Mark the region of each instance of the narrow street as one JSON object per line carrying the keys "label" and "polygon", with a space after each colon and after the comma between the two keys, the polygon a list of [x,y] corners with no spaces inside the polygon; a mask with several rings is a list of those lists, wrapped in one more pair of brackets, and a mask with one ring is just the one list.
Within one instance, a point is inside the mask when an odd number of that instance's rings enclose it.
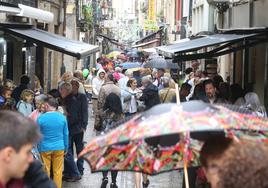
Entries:
{"label": "narrow street", "polygon": [[[182,176],[176,171],[173,172],[165,173],[156,176],[150,177],[149,176],[150,183],[149,188],[181,188],[181,184]],[[101,173],[91,173],[89,166],[85,161],[85,171],[84,175],[80,181],[72,183],[66,182],[63,183],[63,188],[96,188],[100,187],[102,177]],[[134,173],[126,172],[119,172],[118,175],[117,180],[117,184],[119,188],[133,188],[135,187],[134,182]],[[94,120],[92,116],[89,116],[89,122],[87,131],[85,137],[85,141],[87,142],[91,140],[95,135],[95,133],[93,130],[93,126]],[[89,112],[91,112],[91,105],[89,105]],[[109,174],[109,185],[111,181]]]}

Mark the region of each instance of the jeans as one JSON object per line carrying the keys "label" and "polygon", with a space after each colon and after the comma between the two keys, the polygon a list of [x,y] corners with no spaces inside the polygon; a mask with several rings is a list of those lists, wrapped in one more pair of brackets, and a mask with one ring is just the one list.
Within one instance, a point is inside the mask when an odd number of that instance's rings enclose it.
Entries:
{"label": "jeans", "polygon": [[76,151],[77,155],[82,151],[84,147],[83,140],[84,133],[82,132],[77,134],[71,135],[69,135],[69,146],[67,154],[65,155],[64,166],[64,176],[69,177],[76,177],[81,176],[81,172],[82,174],[84,169],[83,166],[84,159],[78,159],[76,164],[74,160],[74,154],[73,147],[74,143],[76,147]]}

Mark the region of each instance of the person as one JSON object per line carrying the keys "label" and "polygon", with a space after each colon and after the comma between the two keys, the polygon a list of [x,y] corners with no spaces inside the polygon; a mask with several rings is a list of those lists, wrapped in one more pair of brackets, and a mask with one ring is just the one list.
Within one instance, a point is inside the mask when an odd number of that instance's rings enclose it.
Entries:
{"label": "person", "polygon": [[230,97],[230,87],[228,83],[226,82],[223,82],[219,83],[219,96],[226,101],[230,102],[229,101]]}
{"label": "person", "polygon": [[203,83],[205,90],[206,98],[203,99],[204,102],[212,104],[219,103],[226,103],[226,101],[218,96],[216,87],[213,81],[214,80],[209,79],[207,81],[206,79]]}
{"label": "person", "polygon": [[253,112],[254,115],[261,117],[267,117],[267,114],[265,108],[262,106],[261,105],[259,98],[257,94],[253,92],[250,92],[246,94],[244,98],[245,100],[244,108],[245,108]]}
{"label": "person", "polygon": [[23,90],[28,89],[28,85],[30,81],[30,79],[27,75],[23,75],[22,77],[21,75],[20,81],[20,85],[15,88],[12,93],[11,97],[15,99],[15,100],[17,104],[20,100],[20,97]]}
{"label": "person", "polygon": [[76,80],[79,81],[79,88],[78,92],[83,94],[87,94],[86,93],[83,83],[84,85],[84,81],[85,81],[83,76],[83,72],[81,70],[77,70],[73,73],[73,77],[78,79]]}
{"label": "person", "polygon": [[37,96],[44,93],[44,92],[39,79],[35,74],[34,76],[34,90],[35,96]]}
{"label": "person", "polygon": [[55,185],[48,177],[44,172],[41,164],[38,160],[34,161],[30,151],[35,143],[42,137],[37,127],[33,121],[16,112],[8,111],[4,110],[0,112],[0,122],[1,120],[0,129],[0,188],[26,188],[55,188]]}
{"label": "person", "polygon": [[26,89],[22,91],[21,96],[21,100],[17,103],[16,107],[18,111],[19,112],[23,114],[24,116],[28,116],[32,113],[34,109],[33,104],[34,93],[33,91],[29,89]]}
{"label": "person", "polygon": [[38,149],[40,153],[41,159],[44,165],[45,172],[46,172],[50,178],[51,166],[52,164],[53,179],[56,184],[58,188],[62,188],[62,175],[64,159],[64,154],[68,149],[68,127],[66,117],[62,114],[56,111],[58,106],[56,99],[52,97],[48,97],[44,99],[45,113],[40,116],[37,120],[40,130],[44,138],[38,143]]}
{"label": "person", "polygon": [[168,77],[162,77],[160,81],[161,81],[161,85],[163,85],[163,89],[159,91],[160,102],[163,103],[170,103],[172,101],[173,97],[176,97],[176,93],[175,89],[171,88],[170,87],[171,79]]}
{"label": "person", "polygon": [[[100,134],[104,134],[108,132],[115,127],[115,123],[125,118],[124,117],[124,116],[122,108],[121,103],[120,97],[116,94],[112,92],[105,98],[105,102],[103,108],[103,112],[102,116],[103,121],[102,126],[102,133]],[[117,171],[111,171],[111,177],[112,181],[110,185],[110,188],[116,188],[118,187],[116,183],[117,173]],[[103,175],[102,181],[101,188],[106,188],[106,187],[108,183],[108,171],[102,173]]]}
{"label": "person", "polygon": [[112,73],[107,73],[105,77],[105,82],[101,88],[99,94],[98,98],[97,113],[95,118],[94,127],[98,132],[101,127],[101,115],[103,112],[104,111],[103,108],[105,101],[106,97],[111,93],[113,93],[117,94],[120,98],[121,96],[120,88],[116,85],[114,83],[114,78]]}
{"label": "person", "polygon": [[257,142],[250,140],[244,140],[242,139],[238,140],[229,138],[221,137],[212,137],[206,141],[201,150],[200,155],[200,160],[205,172],[206,177],[210,183],[212,188],[254,188],[252,187],[264,188],[268,187],[268,182],[267,178],[268,174],[268,146],[261,142]]}
{"label": "person", "polygon": [[158,87],[153,84],[152,85],[151,77],[149,76],[144,76],[142,79],[142,84],[144,88],[142,92],[142,96],[138,99],[141,101],[143,101],[146,107],[146,111],[147,110],[154,106],[158,104],[160,104],[160,99],[158,93]]}
{"label": "person", "polygon": [[61,103],[61,96],[58,89],[52,89],[48,92],[48,96],[52,96],[53,97],[57,100],[58,104],[58,108],[57,111],[63,114],[64,114],[64,110]]}
{"label": "person", "polygon": [[11,97],[12,93],[12,91],[10,87],[7,87],[5,86],[1,89],[0,96],[3,97],[3,101],[4,100],[2,104],[0,105],[0,109],[5,110],[10,110],[15,111],[16,109],[16,101]]}
{"label": "person", "polygon": [[141,94],[141,89],[140,91],[137,87],[137,82],[134,78],[130,78],[127,83],[128,90],[127,88],[126,92],[127,94],[125,95],[124,100],[123,106],[123,110],[126,116],[130,116],[136,113],[138,109],[137,99],[139,98]]}
{"label": "person", "polygon": [[180,98],[180,102],[184,102],[188,101],[188,98],[187,98],[189,95],[191,91],[192,86],[191,85],[187,83],[183,83],[181,86],[180,93],[179,91]]}
{"label": "person", "polygon": [[84,147],[83,141],[84,133],[86,130],[88,122],[88,105],[86,97],[84,94],[78,93],[79,83],[74,79],[69,83],[63,83],[60,87],[59,91],[63,100],[63,104],[67,118],[69,133],[69,146],[68,151],[65,157],[64,174],[64,179],[68,181],[76,181],[81,179],[81,175],[83,175],[84,170],[83,163],[83,159],[78,159],[75,165],[73,157],[74,153],[73,150],[73,146],[75,143],[76,151],[77,153],[81,152]]}
{"label": "person", "polygon": [[36,122],[38,118],[41,114],[45,112],[44,103],[44,99],[47,97],[43,94],[37,96],[35,96],[35,100],[36,108],[29,116],[32,120]]}
{"label": "person", "polygon": [[239,84],[234,83],[234,85],[233,83],[230,87],[230,100],[231,104],[238,105],[236,106],[241,106],[245,104],[244,93],[243,89],[242,88]]}
{"label": "person", "polygon": [[97,110],[97,108],[98,98],[101,86],[104,84],[106,72],[105,73],[104,69],[99,69],[97,73],[96,77],[93,78],[92,83],[92,98],[93,112],[96,116]]}

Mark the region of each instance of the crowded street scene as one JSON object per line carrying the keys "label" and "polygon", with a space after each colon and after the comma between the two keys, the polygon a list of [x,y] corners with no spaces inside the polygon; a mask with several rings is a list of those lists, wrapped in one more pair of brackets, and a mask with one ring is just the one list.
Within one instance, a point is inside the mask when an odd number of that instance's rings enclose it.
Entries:
{"label": "crowded street scene", "polygon": [[268,16],[265,12],[268,8],[268,0],[54,0],[0,0],[0,188],[268,188],[268,21]]}

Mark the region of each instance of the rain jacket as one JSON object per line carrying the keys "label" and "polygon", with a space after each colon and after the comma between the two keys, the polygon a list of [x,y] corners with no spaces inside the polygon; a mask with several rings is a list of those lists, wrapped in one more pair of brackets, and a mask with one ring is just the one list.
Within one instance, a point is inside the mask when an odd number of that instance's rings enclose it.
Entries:
{"label": "rain jacket", "polygon": [[101,72],[106,73],[103,69],[99,69],[95,78],[93,78],[92,83],[92,98],[98,99],[96,98],[98,98],[101,86],[104,84],[104,79],[100,79],[99,75]]}

